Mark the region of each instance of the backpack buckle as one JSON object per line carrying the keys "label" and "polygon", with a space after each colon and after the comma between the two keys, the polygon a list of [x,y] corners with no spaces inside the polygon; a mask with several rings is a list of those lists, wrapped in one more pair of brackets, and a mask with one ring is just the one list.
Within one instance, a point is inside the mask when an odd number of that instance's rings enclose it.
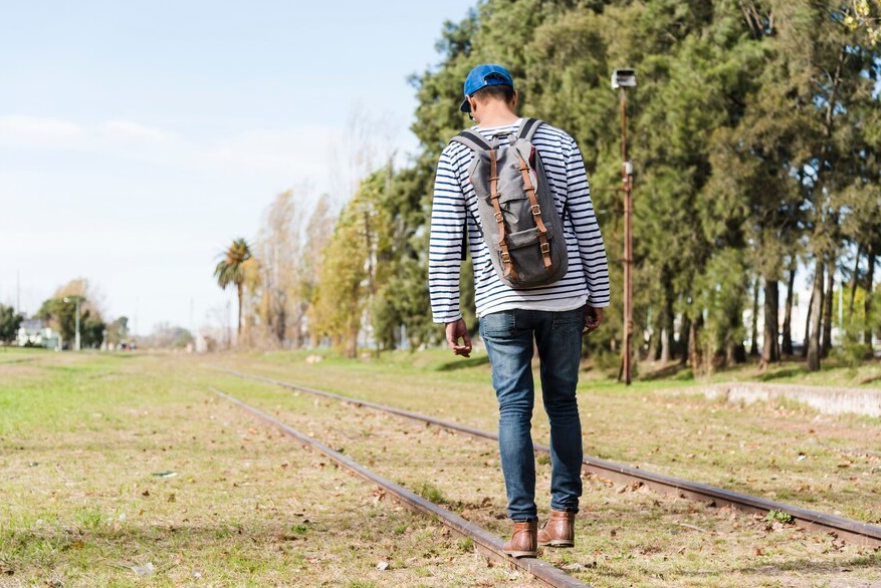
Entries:
{"label": "backpack buckle", "polygon": [[533,216],[540,216],[541,214],[541,209],[539,204],[533,204],[535,205],[531,205],[531,208]]}
{"label": "backpack buckle", "polygon": [[494,213],[495,220],[500,224],[503,223],[503,216],[501,211],[499,211]]}
{"label": "backpack buckle", "polygon": [[541,253],[546,254],[550,252],[550,244],[547,242],[543,243],[541,243],[540,247]]}
{"label": "backpack buckle", "polygon": [[502,252],[501,254],[501,258],[504,264],[512,263],[511,262],[510,254],[507,252]]}

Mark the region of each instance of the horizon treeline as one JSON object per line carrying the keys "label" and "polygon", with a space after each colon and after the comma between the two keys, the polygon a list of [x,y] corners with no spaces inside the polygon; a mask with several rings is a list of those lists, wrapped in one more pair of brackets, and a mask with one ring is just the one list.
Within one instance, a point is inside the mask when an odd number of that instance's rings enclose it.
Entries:
{"label": "horizon treeline", "polygon": [[[825,1],[802,3],[783,0],[697,0],[595,1],[485,0],[459,23],[445,23],[438,46],[440,65],[411,78],[419,103],[412,128],[420,143],[420,152],[400,170],[389,164],[372,171],[337,214],[323,197],[314,211],[303,213],[291,192],[280,195],[268,211],[245,280],[245,343],[290,348],[330,341],[355,356],[359,334],[368,330],[379,349],[438,343],[442,330],[431,323],[427,286],[428,224],[436,162],[442,148],[470,121],[458,110],[464,77],[477,63],[502,63],[516,79],[520,115],[538,117],[569,132],[582,148],[610,261],[613,301],[602,328],[587,339],[584,348],[608,367],[617,365],[622,335],[622,222],[620,105],[609,81],[613,68],[635,67],[639,86],[628,94],[628,151],[634,165],[634,318],[639,359],[680,360],[698,374],[742,362],[760,349],[763,363],[775,362],[802,347],[812,370],[832,349],[835,276],[843,276],[844,323],[838,351],[854,362],[868,356],[881,315],[873,300],[877,256],[881,253],[881,101],[881,44],[872,46],[867,30],[846,27],[849,3]],[[813,286],[805,341],[793,341],[794,283],[799,276]],[[469,266],[463,272],[463,308],[469,328],[476,328]],[[744,325],[744,312],[751,310],[752,324]],[[761,302],[765,324],[756,323]]]}

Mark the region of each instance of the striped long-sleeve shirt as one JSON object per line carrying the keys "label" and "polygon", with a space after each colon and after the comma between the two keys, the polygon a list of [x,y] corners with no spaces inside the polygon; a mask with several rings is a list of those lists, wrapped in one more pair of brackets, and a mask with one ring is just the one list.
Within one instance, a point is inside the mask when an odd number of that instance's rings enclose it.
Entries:
{"label": "striped long-sleeve shirt", "polygon": [[[567,300],[585,300],[593,307],[608,307],[610,299],[608,270],[605,249],[594,211],[582,155],[574,139],[562,130],[543,123],[536,132],[533,143],[541,158],[558,211],[563,219],[569,261],[567,274],[553,285],[524,289],[514,289],[507,286],[498,278],[491,264],[489,248],[481,236],[477,199],[468,172],[474,153],[465,146],[454,141],[443,150],[438,163],[432,208],[429,259],[429,288],[434,323],[449,323],[460,319],[460,261],[462,257],[463,233],[466,223],[475,279],[475,301],[478,316],[513,308],[548,310]],[[489,140],[492,135],[504,132],[518,133],[520,121],[510,127],[472,128]],[[509,140],[505,136],[500,142],[504,144]]]}

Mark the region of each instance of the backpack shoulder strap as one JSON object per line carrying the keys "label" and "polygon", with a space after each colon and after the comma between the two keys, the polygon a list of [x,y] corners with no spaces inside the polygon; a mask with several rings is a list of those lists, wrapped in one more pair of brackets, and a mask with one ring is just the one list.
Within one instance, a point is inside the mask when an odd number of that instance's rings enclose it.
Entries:
{"label": "backpack shoulder strap", "polygon": [[518,135],[518,139],[525,139],[531,142],[536,132],[541,125],[545,124],[543,120],[532,118],[525,118],[522,124]]}
{"label": "backpack shoulder strap", "polygon": [[475,151],[487,151],[491,150],[491,146],[479,134],[469,130],[464,130],[451,139],[451,142],[458,142]]}
{"label": "backpack shoulder strap", "polygon": [[[465,146],[474,151],[492,151],[491,147],[482,136],[475,132],[470,130],[464,130],[452,138],[450,142],[457,142]],[[461,247],[461,261],[465,261],[467,257],[468,224],[466,219],[463,228]],[[480,226],[475,219],[475,224],[480,231]]]}

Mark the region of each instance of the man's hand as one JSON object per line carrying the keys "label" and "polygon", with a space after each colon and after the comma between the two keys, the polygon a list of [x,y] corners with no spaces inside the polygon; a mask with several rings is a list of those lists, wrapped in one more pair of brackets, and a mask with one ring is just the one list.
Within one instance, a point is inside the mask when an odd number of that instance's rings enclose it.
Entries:
{"label": "man's hand", "polygon": [[[468,334],[466,324],[462,318],[457,321],[452,323],[447,323],[445,327],[447,341],[450,347],[453,351],[455,355],[461,355],[468,358],[472,350],[472,346]],[[463,341],[463,345],[458,344],[460,336]]]}
{"label": "man's hand", "polygon": [[589,306],[585,306],[584,325],[585,333],[588,334],[597,329],[601,324],[603,316],[603,308],[596,308]]}

